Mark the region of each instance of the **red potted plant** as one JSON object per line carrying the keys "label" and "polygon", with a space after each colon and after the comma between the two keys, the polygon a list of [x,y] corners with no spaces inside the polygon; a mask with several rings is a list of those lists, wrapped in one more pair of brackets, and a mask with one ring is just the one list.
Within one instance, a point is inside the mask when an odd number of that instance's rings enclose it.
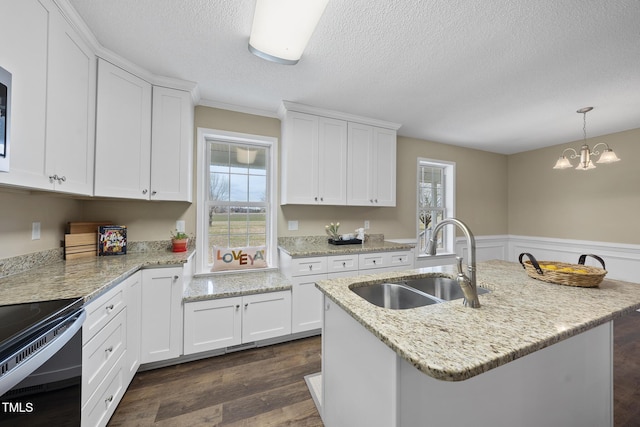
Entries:
{"label": "red potted plant", "polygon": [[186,233],[176,230],[175,232],[171,232],[172,250],[174,252],[183,252],[187,251],[189,237]]}

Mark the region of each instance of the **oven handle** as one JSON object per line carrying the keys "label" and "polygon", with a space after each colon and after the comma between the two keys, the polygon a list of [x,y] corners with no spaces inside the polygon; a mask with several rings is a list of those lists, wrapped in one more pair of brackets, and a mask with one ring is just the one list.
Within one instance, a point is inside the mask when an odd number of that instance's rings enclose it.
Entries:
{"label": "oven handle", "polygon": [[20,382],[41,366],[67,344],[81,328],[85,320],[86,316],[85,310],[83,309],[78,313],[77,317],[57,339],[36,353],[31,357],[20,364],[16,366],[0,378],[0,396],[2,396]]}

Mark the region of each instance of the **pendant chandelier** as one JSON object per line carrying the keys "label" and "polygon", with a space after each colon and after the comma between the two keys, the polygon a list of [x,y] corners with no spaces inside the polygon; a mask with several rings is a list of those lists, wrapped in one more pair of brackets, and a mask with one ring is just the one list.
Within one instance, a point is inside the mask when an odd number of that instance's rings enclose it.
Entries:
{"label": "pendant chandelier", "polygon": [[[596,168],[591,159],[591,156],[600,156],[596,163],[613,163],[620,160],[612,149],[606,143],[602,142],[595,145],[592,151],[586,143],[587,136],[586,129],[586,113],[594,109],[591,107],[585,107],[577,110],[577,113],[583,114],[583,143],[579,153],[572,148],[565,149],[553,168],[554,169],[563,169],[572,168],[573,166],[569,160],[570,159],[580,158],[578,166],[574,169],[584,171],[594,169]],[[597,149],[601,145],[605,147],[601,154]],[[564,153],[571,152],[571,154],[567,157]]]}

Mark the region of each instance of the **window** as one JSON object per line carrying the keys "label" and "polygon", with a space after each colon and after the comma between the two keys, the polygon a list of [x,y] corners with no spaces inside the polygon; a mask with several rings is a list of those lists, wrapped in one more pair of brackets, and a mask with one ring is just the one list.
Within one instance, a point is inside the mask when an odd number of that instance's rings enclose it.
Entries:
{"label": "window", "polygon": [[[445,218],[454,216],[454,197],[455,187],[454,183],[455,171],[455,163],[419,158],[417,168],[417,234],[420,253],[424,253],[428,241],[431,237],[431,231],[436,223]],[[437,242],[437,253],[455,253],[455,231],[445,228],[439,234]]]}
{"label": "window", "polygon": [[276,149],[275,138],[210,130],[198,129],[198,188],[197,237],[198,241],[197,260],[197,273],[211,272],[214,261],[214,246],[226,248],[253,247],[265,246],[267,266],[273,266],[275,257],[276,216],[275,211],[275,153]]}

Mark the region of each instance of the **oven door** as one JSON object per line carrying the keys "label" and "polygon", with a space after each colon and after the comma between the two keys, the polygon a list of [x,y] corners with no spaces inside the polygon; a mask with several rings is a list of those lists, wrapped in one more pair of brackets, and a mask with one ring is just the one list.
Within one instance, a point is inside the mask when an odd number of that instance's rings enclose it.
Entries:
{"label": "oven door", "polygon": [[50,344],[30,356],[34,343],[27,347],[12,359],[13,363],[20,358],[25,358],[24,363],[19,363],[0,378],[0,426],[29,426],[80,426],[81,412],[82,335],[81,327],[86,315],[82,309],[65,320],[64,326],[58,325],[56,329],[59,333]]}

